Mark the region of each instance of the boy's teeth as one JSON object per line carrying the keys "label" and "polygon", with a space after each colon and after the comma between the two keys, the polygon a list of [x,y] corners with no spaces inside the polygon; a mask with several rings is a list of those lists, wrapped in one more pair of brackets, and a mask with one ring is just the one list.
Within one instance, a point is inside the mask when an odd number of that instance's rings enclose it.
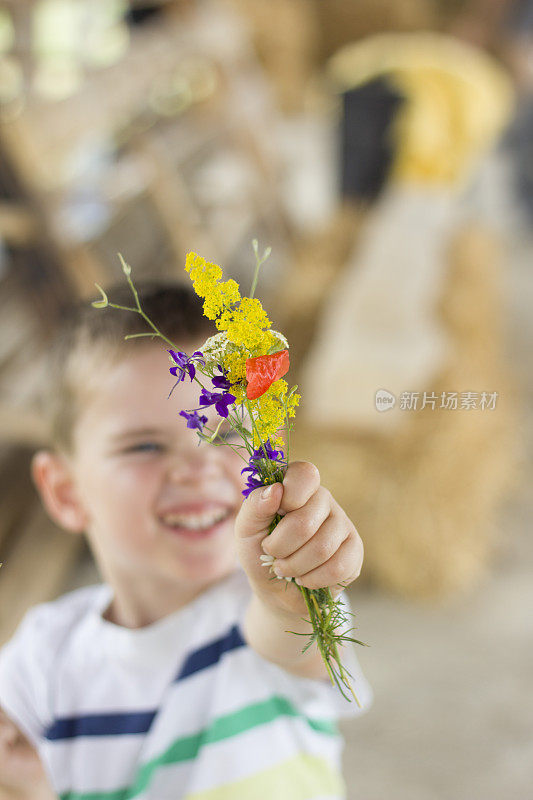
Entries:
{"label": "boy's teeth", "polygon": [[197,530],[208,528],[225,518],[229,513],[227,509],[219,509],[215,511],[205,512],[198,514],[169,514],[163,517],[163,522],[167,525],[175,527],[176,526]]}

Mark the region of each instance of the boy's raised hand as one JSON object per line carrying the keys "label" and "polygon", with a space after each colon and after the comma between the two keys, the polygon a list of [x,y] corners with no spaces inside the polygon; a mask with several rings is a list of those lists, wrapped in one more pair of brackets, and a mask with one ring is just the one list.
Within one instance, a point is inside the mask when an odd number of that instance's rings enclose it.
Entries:
{"label": "boy's raised hand", "polygon": [[[318,469],[310,462],[291,462],[286,472],[284,480],[265,489],[255,489],[244,502],[236,519],[235,531],[238,557],[247,574],[255,594],[265,603],[275,610],[300,614],[305,613],[305,604],[298,589],[284,580],[277,580],[270,569],[262,566],[261,555],[274,556],[273,570],[279,575],[296,578],[304,586],[311,589],[330,587],[334,597],[360,575],[364,554],[363,543],[353,524],[328,490],[321,485]],[[285,514],[272,533],[268,535],[269,525],[277,512]]]}

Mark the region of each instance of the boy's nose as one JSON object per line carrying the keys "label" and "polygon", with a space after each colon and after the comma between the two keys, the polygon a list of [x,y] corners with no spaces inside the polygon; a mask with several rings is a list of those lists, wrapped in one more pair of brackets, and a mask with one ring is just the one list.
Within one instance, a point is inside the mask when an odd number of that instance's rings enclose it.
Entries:
{"label": "boy's nose", "polygon": [[170,478],[179,481],[192,477],[194,478],[216,472],[218,461],[216,449],[214,446],[204,443],[199,444],[195,443],[191,447],[182,450],[173,454],[170,460],[168,472]]}

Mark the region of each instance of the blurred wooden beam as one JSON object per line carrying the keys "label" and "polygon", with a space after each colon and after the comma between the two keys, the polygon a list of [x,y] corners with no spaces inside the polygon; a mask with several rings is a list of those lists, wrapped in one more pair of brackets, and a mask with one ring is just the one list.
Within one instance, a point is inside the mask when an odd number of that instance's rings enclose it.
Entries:
{"label": "blurred wooden beam", "polygon": [[[31,454],[26,450],[0,441],[0,485],[2,489],[2,502],[0,506],[0,562],[4,559],[6,554],[9,540],[26,515],[28,507],[28,499],[36,495],[31,483],[30,468]],[[2,579],[0,569],[0,584]]]}
{"label": "blurred wooden beam", "polygon": [[37,233],[37,225],[34,217],[21,203],[0,202],[0,238],[4,239],[8,245],[16,247],[27,246],[35,240]]}
{"label": "blurred wooden beam", "polygon": [[0,441],[2,444],[35,447],[45,446],[49,443],[45,425],[43,420],[37,413],[27,410],[23,410],[0,403]]}

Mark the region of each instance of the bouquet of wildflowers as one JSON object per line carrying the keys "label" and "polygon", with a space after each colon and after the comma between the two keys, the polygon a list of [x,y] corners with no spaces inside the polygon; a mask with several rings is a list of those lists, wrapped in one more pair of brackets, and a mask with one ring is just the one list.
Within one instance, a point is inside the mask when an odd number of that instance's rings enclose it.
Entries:
{"label": "bouquet of wildflowers", "polygon": [[[219,333],[209,338],[200,350],[189,355],[176,349],[175,345],[161,333],[143,311],[131,275],[131,269],[120,255],[122,266],[133,293],[136,308],[128,308],[110,303],[103,289],[97,285],[103,297],[91,304],[99,309],[108,306],[138,312],[145,320],[151,331],[126,337],[148,336],[159,337],[169,344],[170,373],[177,378],[175,386],[187,376],[199,384],[200,392],[197,408],[180,410],[188,428],[195,429],[199,438],[213,446],[230,446],[247,464],[241,471],[247,483],[242,492],[245,498],[257,488],[283,481],[290,457],[290,434],[300,398],[296,386],[289,387],[283,377],[289,370],[289,344],[282,334],[271,329],[271,323],[260,301],[254,297],[261,266],[270,254],[270,247],[260,257],[257,241],[253,241],[256,265],[249,296],[242,296],[238,284],[232,278],[222,282],[222,268],[192,252],[187,255],[185,270],[189,273],[196,294],[203,299],[204,315],[214,321]],[[341,662],[338,646],[346,642],[364,643],[350,637],[346,629],[347,617],[341,601],[334,601],[329,588],[313,590],[295,583],[293,578],[286,578],[301,594],[307,607],[311,629],[304,651],[316,642],[332,682],[348,700],[343,688],[347,688],[359,705],[349,680],[351,676]],[[219,436],[219,428],[228,420],[232,430],[238,433],[240,445]],[[208,419],[201,411],[213,405],[221,421],[214,430],[207,426]],[[269,527],[269,535],[283,517],[277,513]],[[265,554],[261,558],[264,567],[270,567],[273,559]]]}

